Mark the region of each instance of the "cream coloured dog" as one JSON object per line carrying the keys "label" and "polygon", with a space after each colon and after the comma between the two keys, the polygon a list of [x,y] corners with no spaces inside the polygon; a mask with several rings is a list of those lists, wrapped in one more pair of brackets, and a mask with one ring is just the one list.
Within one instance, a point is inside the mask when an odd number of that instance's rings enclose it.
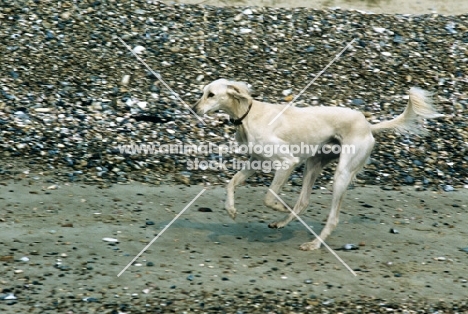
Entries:
{"label": "cream coloured dog", "polygon": [[[277,167],[270,189],[277,194],[281,188],[287,181],[292,171],[299,165],[305,162],[305,169],[303,177],[303,186],[298,200],[293,209],[297,216],[307,208],[314,183],[323,168],[333,160],[338,160],[333,183],[333,195],[331,209],[327,222],[320,235],[321,239],[325,240],[338,224],[340,207],[348,186],[355,176],[363,167],[370,155],[375,142],[373,134],[386,129],[414,132],[418,131],[417,118],[434,118],[440,116],[433,108],[427,92],[415,87],[410,89],[408,105],[402,114],[391,120],[371,125],[360,112],[348,108],[336,107],[314,107],[300,108],[291,106],[285,110],[285,105],[276,105],[253,100],[248,87],[245,83],[219,79],[204,87],[203,97],[192,107],[199,115],[223,109],[229,115],[237,126],[236,139],[239,143],[259,145],[276,145],[290,147],[304,147],[311,145],[319,148],[314,154],[304,149],[295,152],[282,150],[274,154],[253,153],[249,161],[269,160],[289,167]],[[234,220],[236,214],[234,203],[234,189],[255,172],[251,167],[246,167],[234,175],[227,186],[227,198],[224,207]],[[265,205],[276,210],[289,212],[278,200],[272,192],[268,191],[264,200]],[[284,219],[268,225],[272,228],[282,228],[296,217],[290,212]],[[321,241],[316,239],[301,245],[301,250],[313,250],[320,247]],[[353,148],[351,149],[329,150],[333,146]],[[285,111],[272,123],[271,123],[283,109]]]}

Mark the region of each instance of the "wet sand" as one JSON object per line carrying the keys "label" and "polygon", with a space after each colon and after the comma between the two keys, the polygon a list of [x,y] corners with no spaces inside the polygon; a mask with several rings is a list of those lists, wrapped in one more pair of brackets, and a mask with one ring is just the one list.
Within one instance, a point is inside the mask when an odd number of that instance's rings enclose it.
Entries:
{"label": "wet sand", "polygon": [[[222,207],[224,188],[210,186],[121,276],[117,276],[124,268],[204,187],[175,185],[150,186],[139,183],[115,185],[105,190],[80,184],[56,185],[24,179],[3,181],[0,196],[2,205],[0,236],[2,240],[2,290],[16,295],[15,306],[0,302],[0,310],[16,313],[47,308],[55,300],[62,300],[62,305],[77,312],[82,307],[89,311],[107,302],[135,304],[168,298],[183,299],[191,294],[232,293],[239,290],[245,293],[284,294],[312,300],[355,300],[365,296],[398,302],[411,300],[440,301],[462,301],[468,294],[466,252],[459,249],[467,247],[468,195],[466,190],[452,192],[432,191],[415,191],[412,187],[387,192],[378,187],[356,187],[348,191],[339,226],[327,240],[328,245],[356,272],[356,277],[324,247],[317,251],[305,252],[298,249],[299,245],[314,238],[297,220],[281,230],[268,229],[267,224],[283,216],[261,205],[266,188],[241,186],[236,194],[236,206],[239,212],[236,221],[231,220]],[[311,205],[303,218],[316,232],[320,231],[328,214],[331,195],[328,189],[316,189],[311,196]],[[291,203],[298,195],[297,187],[287,186],[282,197]],[[348,251],[340,250],[346,244],[356,244],[360,249]],[[105,242],[103,238],[115,238],[118,242]],[[84,302],[85,298],[94,298],[95,303]],[[30,258],[27,262],[20,261],[24,257]],[[398,233],[390,233],[393,227]]]}

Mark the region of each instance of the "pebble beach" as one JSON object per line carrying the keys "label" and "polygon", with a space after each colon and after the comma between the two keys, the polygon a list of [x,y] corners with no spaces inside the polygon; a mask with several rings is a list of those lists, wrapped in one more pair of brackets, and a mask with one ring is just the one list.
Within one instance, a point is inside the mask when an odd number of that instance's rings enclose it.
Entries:
{"label": "pebble beach", "polygon": [[[468,14],[427,13],[423,14],[373,14],[360,10],[329,8],[238,6],[220,6],[143,1],[103,1],[53,2],[28,1],[23,4],[12,2],[0,7],[1,62],[0,99],[0,207],[1,245],[0,311],[7,313],[354,313],[467,313],[466,297],[466,206],[468,199],[468,92]],[[258,172],[240,190],[236,200],[244,211],[235,223],[223,211],[224,187],[237,169],[213,170],[189,169],[188,162],[246,160],[247,156],[233,152],[220,155],[127,151],[126,145],[146,145],[157,148],[164,144],[204,145],[234,142],[235,128],[222,112],[203,117],[204,125],[188,108],[198,100],[203,86],[221,77],[251,83],[255,100],[285,104],[301,92],[295,106],[342,106],[362,111],[370,123],[391,119],[405,109],[410,87],[417,86],[433,93],[434,107],[445,117],[424,121],[425,135],[389,133],[378,134],[371,158],[354,183],[340,225],[328,241],[357,269],[357,280],[326,250],[303,252],[297,248],[312,235],[296,221],[289,229],[269,230],[266,225],[279,214],[262,207],[262,197],[274,174]],[[328,212],[333,165],[322,173],[311,198],[323,198],[316,207],[313,200],[306,218],[319,229]],[[116,275],[204,186],[208,191],[173,226],[120,277]],[[283,195],[295,201],[302,182],[302,169],[293,173]],[[353,39],[352,45],[317,79],[317,74]],[[342,250],[344,244],[356,243],[356,250]],[[143,65],[133,54],[144,60],[152,71]],[[314,83],[302,93],[303,88],[314,79]],[[198,235],[195,241],[186,230]]]}

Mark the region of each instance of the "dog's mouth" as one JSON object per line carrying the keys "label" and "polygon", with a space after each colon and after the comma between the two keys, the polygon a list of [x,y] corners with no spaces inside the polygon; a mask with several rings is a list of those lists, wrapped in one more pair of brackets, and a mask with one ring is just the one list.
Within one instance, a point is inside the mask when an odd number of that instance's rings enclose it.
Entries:
{"label": "dog's mouth", "polygon": [[198,105],[200,104],[200,100],[198,100],[191,108],[194,112],[201,115],[202,113]]}

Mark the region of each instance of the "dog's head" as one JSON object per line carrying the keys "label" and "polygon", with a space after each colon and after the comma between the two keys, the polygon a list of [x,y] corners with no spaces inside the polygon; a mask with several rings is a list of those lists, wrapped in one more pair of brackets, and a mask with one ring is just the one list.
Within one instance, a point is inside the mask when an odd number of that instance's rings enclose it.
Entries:
{"label": "dog's head", "polygon": [[231,116],[236,117],[240,111],[245,111],[244,106],[248,107],[252,101],[249,88],[247,84],[240,82],[231,81],[224,79],[219,79],[205,86],[203,90],[203,95],[199,101],[194,105],[193,110],[198,114],[203,114],[212,112],[218,110],[224,110]]}

